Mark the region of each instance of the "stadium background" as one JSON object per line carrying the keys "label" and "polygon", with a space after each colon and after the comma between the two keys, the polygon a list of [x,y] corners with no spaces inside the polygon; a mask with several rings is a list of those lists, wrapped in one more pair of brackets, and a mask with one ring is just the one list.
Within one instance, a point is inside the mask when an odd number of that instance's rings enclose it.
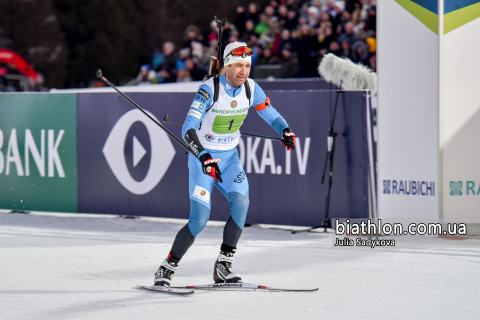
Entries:
{"label": "stadium background", "polygon": [[[318,79],[318,88],[325,89],[315,69],[325,53],[332,53],[377,70],[377,46],[379,53],[379,110],[373,98],[372,122],[368,128],[373,132],[371,141],[378,142],[378,166],[375,159],[368,160],[374,176],[378,172],[376,194],[365,180],[361,182],[369,191],[369,216],[376,217],[372,212],[378,195],[379,217],[396,219],[459,220],[477,224],[480,203],[480,179],[476,165],[480,157],[476,148],[478,103],[476,90],[478,65],[474,57],[479,50],[476,42],[479,4],[469,0],[448,3],[426,0],[411,1],[407,0],[387,1],[378,9],[385,14],[376,19],[377,5],[376,1],[299,1],[293,0],[225,3],[221,1],[204,3],[181,1],[170,3],[158,1],[24,1],[21,6],[12,1],[1,1],[0,47],[16,52],[28,62],[37,73],[27,79],[11,65],[5,63],[0,67],[3,91],[31,90],[46,91],[52,88],[83,88],[103,86],[94,78],[96,69],[101,68],[116,85],[135,85],[141,92],[157,90],[156,83],[177,82],[187,83],[203,77],[209,56],[215,53],[216,30],[211,24],[213,15],[227,18],[228,24],[223,41],[244,40],[255,50],[253,78],[313,77]],[[12,123],[10,118],[3,116],[4,129],[2,135],[3,175],[14,163],[8,157]],[[328,117],[333,99],[319,100],[318,117]],[[418,184],[428,186],[428,195],[423,191],[415,197],[410,190]],[[24,152],[24,140],[18,145],[20,153]],[[368,119],[369,107],[365,107],[363,118]],[[377,45],[377,23],[384,28],[379,32]],[[6,95],[1,103],[11,100]],[[316,144],[323,149],[324,141]],[[318,142],[324,139],[320,132]],[[378,119],[378,131],[374,126]]]}
{"label": "stadium background", "polygon": [[[216,54],[216,28],[211,26],[214,15],[227,21],[223,36],[223,44],[236,40],[244,40],[255,50],[254,65],[277,65],[266,72],[257,71],[257,78],[265,78],[272,72],[277,77],[319,76],[315,70],[322,55],[331,52],[354,59],[375,68],[375,0],[351,1],[303,1],[296,0],[274,1],[231,1],[211,0],[207,1],[121,0],[64,1],[46,0],[21,2],[7,0],[0,3],[0,48],[12,49],[26,59],[43,77],[35,85],[33,89],[90,87],[96,84],[95,73],[98,68],[102,69],[116,85],[122,85],[138,77],[136,84],[142,79],[141,67],[157,71],[154,75],[150,73],[142,84],[195,80],[201,80],[208,69],[209,57]],[[291,55],[287,57],[281,54],[286,45]],[[18,84],[12,84],[11,90],[20,90]],[[8,73],[18,73],[13,69],[9,69]]]}

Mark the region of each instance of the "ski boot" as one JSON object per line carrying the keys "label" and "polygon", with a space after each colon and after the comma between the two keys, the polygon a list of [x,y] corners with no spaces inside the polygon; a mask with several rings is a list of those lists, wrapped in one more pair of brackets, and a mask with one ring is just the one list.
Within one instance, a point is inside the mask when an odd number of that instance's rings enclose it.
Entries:
{"label": "ski boot", "polygon": [[222,250],[216,261],[214,266],[213,277],[215,283],[242,283],[242,277],[238,274],[234,273],[232,266],[234,259],[234,254],[231,252],[224,252]]}
{"label": "ski boot", "polygon": [[172,261],[168,259],[165,259],[155,274],[154,279],[154,286],[159,286],[170,287],[171,280],[178,264],[178,263]]}

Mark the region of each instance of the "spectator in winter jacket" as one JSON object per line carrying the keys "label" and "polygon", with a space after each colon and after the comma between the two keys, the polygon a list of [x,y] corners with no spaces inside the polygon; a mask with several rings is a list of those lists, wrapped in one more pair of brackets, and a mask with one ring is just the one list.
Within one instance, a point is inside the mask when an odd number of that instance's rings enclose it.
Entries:
{"label": "spectator in winter jacket", "polygon": [[260,20],[258,6],[256,3],[250,3],[248,7],[248,12],[246,16],[246,18],[253,21],[255,25],[259,23]]}
{"label": "spectator in winter jacket", "polygon": [[286,0],[286,5],[288,9],[289,10],[294,11],[298,11],[299,7],[298,1],[296,0]]}
{"label": "spectator in winter jacket", "polygon": [[368,65],[369,61],[368,60],[369,54],[368,49],[368,45],[362,40],[357,40],[352,46],[352,53],[351,60],[356,63],[360,63],[364,65]]}
{"label": "spectator in winter jacket", "polygon": [[299,73],[300,77],[313,77],[317,76],[316,67],[316,54],[318,54],[319,48],[319,44],[313,30],[307,24],[301,25],[300,34],[300,38],[296,50],[298,55],[299,63]]}
{"label": "spectator in winter jacket", "polygon": [[254,30],[259,36],[261,36],[266,33],[268,32],[269,26],[269,20],[267,15],[262,13],[260,16],[260,21],[256,26]]}
{"label": "spectator in winter jacket", "polygon": [[281,52],[281,57],[280,61],[281,67],[281,78],[294,78],[298,77],[298,59],[295,52],[293,52],[291,46],[287,43],[283,48]]}
{"label": "spectator in winter jacket", "polygon": [[245,24],[247,20],[247,14],[245,8],[243,4],[241,4],[237,6],[236,11],[236,16],[233,22],[233,23],[240,34],[242,36],[245,30]]}
{"label": "spectator in winter jacket", "polygon": [[340,46],[336,39],[329,44],[329,49],[328,53],[332,53],[337,56],[339,56],[341,55]]}
{"label": "spectator in winter jacket", "polygon": [[345,39],[341,41],[340,47],[341,47],[340,51],[340,55],[339,57],[344,59],[346,58],[351,59],[352,55],[352,52],[349,41]]}
{"label": "spectator in winter jacket", "polygon": [[258,35],[255,33],[254,28],[255,30],[255,25],[253,21],[254,20],[247,20],[245,24],[245,30],[243,34],[241,36],[241,41],[244,42],[248,42],[251,38],[252,35],[258,38]]}
{"label": "spectator in winter jacket", "polygon": [[316,7],[313,6],[308,8],[308,18],[307,16],[309,26],[313,28],[314,28],[318,27],[319,23],[319,9]]}
{"label": "spectator in winter jacket", "polygon": [[337,34],[341,34],[345,32],[345,26],[347,23],[352,21],[352,17],[350,13],[348,11],[344,11],[340,16],[339,20],[338,18],[339,23],[337,27]]}
{"label": "spectator in winter jacket", "polygon": [[285,5],[281,5],[278,9],[278,14],[277,19],[278,17],[279,25],[283,28],[284,28],[288,18],[287,13],[288,15],[288,10],[286,6]]}
{"label": "spectator in winter jacket", "polygon": [[289,30],[291,31],[297,28],[298,23],[298,19],[297,14],[295,11],[288,11],[287,15],[287,19],[285,24],[284,27]]}
{"label": "spectator in winter jacket", "polygon": [[367,31],[371,30],[373,36],[376,32],[376,6],[370,6],[370,8],[368,10],[368,16],[365,22],[364,30]]}
{"label": "spectator in winter jacket", "polygon": [[[190,48],[188,47],[184,48],[179,51],[178,61],[177,59],[176,64],[175,70],[176,68],[177,72],[180,70],[186,69],[186,65],[185,62],[190,56]],[[177,80],[178,82],[178,77]]]}
{"label": "spectator in winter jacket", "polygon": [[176,69],[177,55],[175,52],[175,46],[172,42],[168,41],[164,43],[163,48],[164,60],[162,64],[157,67],[156,71],[159,71],[161,78],[160,77],[161,82],[169,83],[170,82],[176,82]]}
{"label": "spectator in winter jacket", "polygon": [[200,29],[195,25],[190,25],[186,28],[185,33],[185,41],[182,47],[183,48],[190,48],[192,51],[193,49],[191,45],[192,42],[200,42],[199,39]]}
{"label": "spectator in winter jacket", "polygon": [[358,0],[345,0],[345,11],[346,11],[352,14],[357,7],[361,6],[360,1]]}
{"label": "spectator in winter jacket", "polygon": [[282,56],[282,51],[285,45],[289,44],[290,45],[290,49],[288,50],[294,50],[293,43],[293,42],[290,36],[290,32],[288,29],[284,29],[281,33],[281,37],[277,50],[280,56]]}
{"label": "spectator in winter jacket", "polygon": [[203,79],[207,73],[207,71],[201,68],[190,58],[189,58],[185,61],[186,67],[193,81],[199,81],[203,80]]}
{"label": "spectator in winter jacket", "polygon": [[257,60],[257,64],[260,65],[265,65],[278,64],[279,62],[279,60],[275,57],[272,54],[272,52],[270,48],[265,48],[261,57]]}
{"label": "spectator in winter jacket", "polygon": [[324,27],[317,30],[319,30],[318,37],[320,49],[322,54],[326,54],[330,45],[330,43],[334,40],[335,40],[333,33],[332,27],[330,23],[326,23]]}
{"label": "spectator in winter jacket", "polygon": [[278,15],[278,11],[279,5],[280,7],[279,1],[273,0],[270,1],[270,5],[274,10],[274,15]]}
{"label": "spectator in winter jacket", "polygon": [[354,32],[354,24],[351,22],[347,22],[345,25],[345,30],[338,38],[339,41],[348,40],[352,45],[357,38]]}
{"label": "spectator in winter jacket", "polygon": [[210,33],[208,35],[208,41],[210,41],[214,39],[217,39],[218,41],[218,30],[217,25],[215,20],[212,20],[210,24]]}
{"label": "spectator in winter jacket", "polygon": [[275,11],[273,7],[272,6],[269,6],[265,7],[264,13],[267,15],[268,19],[270,19],[275,16]]}
{"label": "spectator in winter jacket", "polygon": [[327,22],[331,23],[332,24],[333,24],[333,20],[329,13],[326,11],[325,11],[321,13],[320,18],[320,23]]}

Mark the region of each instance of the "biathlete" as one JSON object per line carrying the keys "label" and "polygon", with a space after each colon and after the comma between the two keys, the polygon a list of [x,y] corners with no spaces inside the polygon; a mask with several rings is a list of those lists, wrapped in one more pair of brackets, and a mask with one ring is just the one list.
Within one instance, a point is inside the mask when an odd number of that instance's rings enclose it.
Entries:
{"label": "biathlete", "polygon": [[227,45],[224,52],[225,74],[218,77],[218,96],[214,102],[215,78],[210,78],[199,87],[182,128],[182,136],[195,155],[188,154],[190,210],[189,221],[177,234],[168,257],[163,262],[154,276],[154,285],[170,287],[172,277],[180,261],[194,241],[196,236],[204,229],[209,218],[211,209],[210,196],[214,184],[227,199],[231,207],[230,215],[225,225],[220,253],[214,265],[213,278],[216,283],[231,283],[242,282],[241,276],[233,271],[234,254],[245,223],[249,202],[249,185],[236,148],[240,138],[240,128],[249,110],[253,106],[259,115],[282,137],[282,143],[289,150],[295,149],[295,136],[285,120],[271,105],[269,99],[259,85],[249,78],[252,51],[244,42],[234,42]]}

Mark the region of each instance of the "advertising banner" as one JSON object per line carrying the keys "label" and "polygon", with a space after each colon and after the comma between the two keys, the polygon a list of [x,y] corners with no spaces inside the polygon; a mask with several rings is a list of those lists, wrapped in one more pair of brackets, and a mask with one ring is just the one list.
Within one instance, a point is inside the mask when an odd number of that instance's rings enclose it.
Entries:
{"label": "advertising banner", "polygon": [[480,132],[480,86],[478,58],[480,54],[480,43],[471,39],[478,39],[480,35],[480,1],[457,1],[445,3],[443,19],[444,25],[441,67],[443,72],[441,97],[443,101],[441,112],[441,119],[442,129],[440,133],[442,157],[442,177],[443,181],[442,190],[443,220],[446,221],[476,224],[476,231],[469,225],[469,235],[480,235],[479,225],[480,221],[480,150],[478,143]]}
{"label": "advertising banner", "polygon": [[[439,45],[437,7],[437,1],[386,0],[378,3],[378,48],[377,52],[378,66],[378,165],[378,217],[384,219],[422,219],[430,221],[437,221],[439,214],[439,122],[439,58],[438,51]],[[419,50],[405,50],[405,48],[419,48]]]}
{"label": "advertising banner", "polygon": [[[189,218],[188,172],[186,151],[144,115],[116,93],[86,93],[78,95],[78,212],[84,212],[180,218]],[[250,187],[250,206],[246,223],[260,223],[302,225],[319,225],[324,219],[327,183],[321,184],[322,173],[327,149],[327,136],[335,95],[328,91],[267,91],[273,106],[281,113],[297,136],[297,149],[288,153],[280,142],[242,136],[238,148]],[[335,155],[330,217],[364,218],[369,216],[368,197],[368,181],[367,100],[365,92],[345,92],[340,95],[334,130],[338,133]],[[130,97],[157,119],[162,120],[167,113],[171,121],[183,123],[194,97],[194,93],[128,93]],[[240,132],[279,136],[252,108],[244,122]],[[227,220],[230,211],[229,204],[220,192],[215,187],[211,197],[212,207],[211,220]],[[165,122],[166,127],[181,139],[181,126]]]}
{"label": "advertising banner", "polygon": [[[430,221],[456,222],[476,224],[474,233],[469,225],[469,235],[479,235],[480,211],[480,181],[478,137],[480,130],[479,78],[480,66],[477,61],[480,53],[478,38],[480,34],[480,0],[443,1],[387,0],[378,3],[378,21],[379,131],[378,159],[379,165],[379,180],[378,201],[380,218],[412,218]],[[408,47],[420,50],[404,50]]]}
{"label": "advertising banner", "polygon": [[27,210],[77,212],[77,145],[76,114],[77,94],[8,94],[2,93],[0,97],[0,208],[26,211]]}

